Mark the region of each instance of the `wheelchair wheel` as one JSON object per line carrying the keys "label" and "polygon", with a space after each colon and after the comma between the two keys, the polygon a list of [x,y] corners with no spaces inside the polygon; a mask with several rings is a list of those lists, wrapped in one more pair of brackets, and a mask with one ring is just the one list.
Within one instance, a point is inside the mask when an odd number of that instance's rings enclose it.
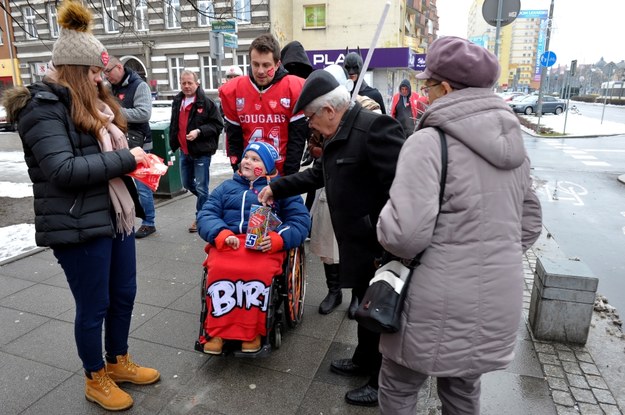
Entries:
{"label": "wheelchair wheel", "polygon": [[303,246],[290,250],[288,254],[287,261],[286,275],[287,301],[285,305],[287,325],[291,328],[296,327],[301,321],[303,316],[305,293],[306,288],[305,283],[305,259]]}
{"label": "wheelchair wheel", "polygon": [[273,341],[273,345],[274,349],[278,349],[281,347],[282,339],[282,325],[280,324],[276,324],[272,333]]}

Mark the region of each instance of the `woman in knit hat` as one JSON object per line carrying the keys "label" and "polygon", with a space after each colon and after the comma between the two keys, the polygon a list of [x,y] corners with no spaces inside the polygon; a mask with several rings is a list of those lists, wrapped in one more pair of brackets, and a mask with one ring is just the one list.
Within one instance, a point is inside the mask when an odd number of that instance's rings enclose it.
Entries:
{"label": "woman in knit hat", "polygon": [[[118,387],[118,383],[152,384],[160,379],[158,370],[137,366],[128,355],[128,336],[136,289],[136,266],[134,224],[136,213],[142,213],[132,181],[127,175],[143,162],[147,163],[146,155],[140,147],[129,150],[125,136],[126,122],[116,101],[102,85],[101,73],[108,61],[107,50],[90,32],[91,14],[81,3],[66,0],[58,10],[58,20],[62,30],[53,48],[51,67],[42,82],[8,91],[3,98],[11,120],[16,121],[24,150],[30,178],[33,182],[36,239],[37,245],[50,247],[64,271],[76,304],[75,331],[76,347],[86,375],[85,397],[108,410],[128,409],[133,403],[132,397]],[[105,360],[102,349],[102,329],[105,322],[104,342]]]}
{"label": "woman in knit hat", "polygon": [[[251,220],[250,215],[254,204],[258,204],[258,192],[277,176],[276,163],[279,154],[274,147],[266,143],[257,141],[249,144],[244,151],[239,171],[235,173],[232,179],[224,182],[211,193],[208,200],[197,216],[198,233],[207,243],[208,258],[205,264],[208,269],[208,280],[206,285],[208,313],[203,326],[206,335],[200,338],[205,354],[221,354],[224,340],[242,340],[241,351],[253,353],[261,349],[261,337],[266,335],[266,301],[258,302],[248,297],[249,291],[237,289],[228,300],[224,299],[228,284],[240,283],[263,284],[262,288],[255,284],[253,291],[258,293],[271,288],[273,276],[281,274],[285,251],[299,246],[306,240],[310,227],[310,217],[301,196],[282,199],[272,206],[272,211],[281,222],[276,228],[268,232],[266,237],[261,238],[256,250],[250,248],[250,239],[246,239]],[[225,302],[242,306],[225,308]]]}

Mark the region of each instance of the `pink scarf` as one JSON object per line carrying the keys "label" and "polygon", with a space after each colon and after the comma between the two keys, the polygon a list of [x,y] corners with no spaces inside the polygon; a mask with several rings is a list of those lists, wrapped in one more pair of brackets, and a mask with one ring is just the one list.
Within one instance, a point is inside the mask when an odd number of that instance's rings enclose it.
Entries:
{"label": "pink scarf", "polygon": [[[135,208],[134,202],[125,184],[121,178],[117,177],[109,180],[109,195],[115,212],[116,224],[116,232],[122,234],[128,235],[134,230]],[[103,152],[116,150],[123,148],[128,148],[127,140],[123,132],[113,123],[114,115],[109,106],[101,101],[98,106],[101,115],[108,120],[105,126],[100,130],[98,141]]]}

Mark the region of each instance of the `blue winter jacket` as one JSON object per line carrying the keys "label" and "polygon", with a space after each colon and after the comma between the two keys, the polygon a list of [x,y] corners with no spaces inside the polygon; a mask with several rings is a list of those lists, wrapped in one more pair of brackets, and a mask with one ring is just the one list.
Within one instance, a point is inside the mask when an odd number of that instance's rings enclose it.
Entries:
{"label": "blue winter jacket", "polygon": [[[268,183],[267,177],[260,177],[253,182],[243,177],[239,173],[235,173],[233,179],[225,181],[210,194],[209,198],[197,215],[197,226],[199,235],[206,241],[214,245],[216,236],[225,228],[236,234],[242,234],[247,232],[249,215],[252,204],[259,205],[258,194]],[[311,223],[309,213],[304,204],[301,196],[293,196],[276,201],[272,207],[274,212],[282,222],[276,231],[284,241],[284,249],[287,250],[301,245],[308,235]]]}

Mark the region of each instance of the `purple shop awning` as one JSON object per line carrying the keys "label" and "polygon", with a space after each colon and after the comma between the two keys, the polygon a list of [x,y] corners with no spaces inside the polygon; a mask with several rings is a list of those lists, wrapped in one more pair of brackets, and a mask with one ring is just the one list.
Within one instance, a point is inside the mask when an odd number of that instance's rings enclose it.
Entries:
{"label": "purple shop awning", "polygon": [[[420,54],[416,53],[407,47],[400,47],[396,48],[381,48],[375,49],[369,65],[369,69],[384,68],[400,68],[404,69],[409,68],[418,71],[422,71],[425,67],[425,54]],[[329,65],[334,64],[342,65],[346,54],[345,49],[334,49],[330,50],[308,50],[307,54],[314,69],[321,69]],[[368,49],[361,49],[361,53],[364,62],[368,53]],[[349,50],[351,52],[356,50]]]}

